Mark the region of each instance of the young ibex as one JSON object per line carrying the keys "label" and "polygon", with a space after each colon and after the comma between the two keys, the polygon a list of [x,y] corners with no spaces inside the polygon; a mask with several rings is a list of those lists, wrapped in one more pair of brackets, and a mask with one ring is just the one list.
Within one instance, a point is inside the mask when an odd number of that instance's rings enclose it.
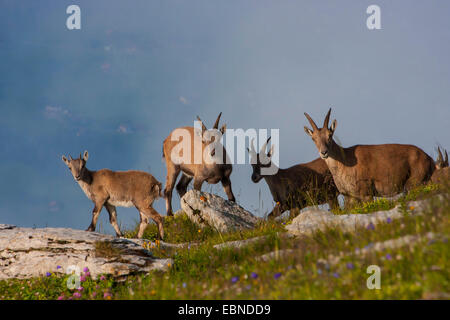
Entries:
{"label": "young ibex", "polygon": [[[182,170],[182,175],[176,187],[180,198],[186,193],[187,187],[193,178],[195,182],[193,186],[195,190],[200,190],[204,180],[211,184],[215,184],[221,182],[229,200],[234,202],[235,198],[232,191],[230,177],[232,170],[232,166],[228,160],[225,148],[217,141],[212,141],[219,144],[222,151],[223,158],[219,161],[215,161],[213,157],[219,157],[215,153],[216,147],[209,155],[212,161],[204,161],[203,156],[204,151],[212,142],[206,140],[204,133],[208,130],[205,126],[197,115],[198,120],[201,122],[202,128],[201,132],[193,127],[184,127],[173,130],[169,136],[164,140],[163,147],[163,156],[166,162],[167,172],[166,184],[164,192],[166,202],[167,216],[173,215],[171,202],[172,198],[172,192],[178,175]],[[190,155],[186,162],[180,162],[172,160],[172,150],[181,142],[177,140],[179,136],[179,132],[184,132],[190,135],[190,141],[184,146],[189,150],[183,149],[183,151]],[[217,130],[222,112],[220,113],[212,129]],[[198,162],[194,161],[194,154],[199,154],[203,157]],[[221,135],[225,132],[227,126],[223,125],[220,130]],[[194,142],[195,139],[200,139],[199,143]],[[201,138],[197,137],[201,134]],[[173,136],[176,139],[172,140]]]}
{"label": "young ibex", "polygon": [[273,155],[273,143],[270,150],[266,153],[266,147],[271,138],[269,137],[262,147],[259,153],[256,152],[252,140],[251,145],[251,149],[247,149],[251,157],[251,163],[253,168],[253,172],[251,178],[254,183],[258,183],[263,177],[269,187],[271,193],[276,204],[273,210],[269,213],[268,217],[273,218],[280,215],[285,211],[295,208],[302,209],[308,205],[308,200],[314,201],[318,204],[328,203],[331,208],[339,206],[337,197],[339,194],[329,170],[324,160],[319,158],[308,163],[299,164],[286,169],[278,169],[277,173],[273,175],[261,175],[261,168],[266,167],[275,166],[270,162]]}
{"label": "young ibex", "polygon": [[418,184],[428,182],[435,168],[433,159],[418,147],[411,145],[392,144],[372,145],[357,145],[346,148],[341,147],[334,142],[333,137],[337,123],[335,119],[329,128],[328,126],[331,109],[330,107],[323,124],[323,128],[319,128],[307,113],[304,113],[314,130],[304,127],[306,133],[311,136],[319,152],[320,157],[324,159],[329,168],[339,192],[345,196],[346,203],[349,204],[355,200],[360,201],[372,200],[374,196],[390,196],[409,189]]}
{"label": "young ibex", "polygon": [[450,181],[450,171],[448,157],[447,151],[445,149],[445,159],[443,156],[439,147],[438,148],[438,156],[437,160],[435,164],[436,169],[432,175],[430,180],[434,183],[449,183]]}
{"label": "young ibex", "polygon": [[62,159],[70,170],[73,176],[88,198],[94,202],[93,216],[91,224],[86,231],[95,231],[98,218],[103,206],[107,209],[111,223],[118,237],[122,236],[121,232],[117,223],[117,219],[116,206],[129,207],[135,206],[140,211],[140,224],[138,234],[138,238],[142,237],[150,218],[154,220],[158,226],[160,239],[164,237],[162,217],[152,206],[154,200],[161,196],[161,183],[154,178],[151,174],[141,171],[131,171],[115,172],[108,169],[104,169],[97,171],[91,171],[86,168],[86,163],[88,159],[88,153],[86,150],[83,155],[78,159],[67,158],[62,155]]}

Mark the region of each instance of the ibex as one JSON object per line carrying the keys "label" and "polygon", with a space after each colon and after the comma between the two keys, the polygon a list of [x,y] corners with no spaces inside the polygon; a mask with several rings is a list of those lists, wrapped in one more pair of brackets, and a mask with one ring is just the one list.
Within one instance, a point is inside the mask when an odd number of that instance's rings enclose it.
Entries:
{"label": "ibex", "polygon": [[418,147],[411,145],[392,144],[370,145],[357,145],[347,148],[341,147],[334,142],[333,137],[337,124],[335,119],[328,128],[331,107],[323,122],[323,128],[319,128],[306,112],[305,115],[314,130],[304,127],[305,131],[313,140],[319,152],[320,157],[325,160],[332,175],[339,192],[344,195],[347,204],[356,201],[365,201],[372,200],[374,196],[391,196],[405,190],[409,190],[414,186],[429,180],[435,168],[433,159]]}
{"label": "ibex", "polygon": [[269,213],[268,218],[273,218],[280,215],[285,211],[295,208],[302,209],[308,205],[308,200],[316,201],[316,204],[328,203],[331,208],[338,206],[338,191],[334,183],[330,172],[324,160],[319,158],[308,163],[299,164],[286,169],[278,169],[277,173],[272,175],[262,175],[260,168],[274,166],[271,162],[271,158],[273,155],[273,143],[270,150],[266,153],[266,147],[271,138],[269,137],[262,147],[259,153],[256,152],[252,140],[251,145],[251,149],[247,149],[251,157],[251,163],[253,168],[253,172],[251,178],[254,183],[258,183],[263,178],[264,178],[276,203],[274,209]]}
{"label": "ibex", "polygon": [[122,236],[121,232],[117,223],[117,219],[116,206],[129,207],[135,206],[139,210],[140,216],[140,224],[137,238],[141,239],[151,217],[158,226],[160,239],[163,239],[164,235],[162,216],[152,207],[153,201],[161,195],[161,183],[150,174],[142,171],[112,171],[108,169],[102,169],[98,171],[91,171],[86,168],[86,163],[88,159],[88,153],[86,150],[83,155],[78,159],[67,158],[62,155],[62,159],[70,170],[74,178],[89,199],[93,201],[95,205],[93,212],[92,222],[86,231],[95,231],[98,218],[103,206],[107,209],[110,221],[118,237]]}
{"label": "ibex", "polygon": [[436,169],[432,175],[431,178],[431,182],[436,183],[448,183],[450,180],[450,171],[448,157],[447,151],[445,149],[445,160],[444,158],[439,147],[438,148],[438,156],[437,160],[435,164]]}
{"label": "ibex", "polygon": [[[209,156],[211,161],[204,161],[203,156],[204,150],[211,142],[206,139],[204,133],[208,130],[198,116],[197,117],[202,126],[201,132],[193,127],[184,127],[173,130],[169,136],[164,140],[163,147],[163,158],[165,158],[167,170],[166,186],[164,192],[166,202],[167,216],[173,215],[171,202],[172,198],[172,192],[178,175],[181,171],[182,175],[176,187],[180,198],[186,193],[187,187],[193,178],[194,180],[193,186],[195,190],[200,190],[204,180],[211,184],[215,184],[221,182],[229,200],[234,202],[235,198],[232,191],[230,177],[232,170],[232,166],[227,159],[226,149],[217,141],[213,141],[220,144],[222,151],[222,159],[218,159],[219,155],[215,155],[216,147]],[[183,151],[190,155],[186,161],[180,163],[172,158],[172,152],[175,147],[183,141],[178,141],[179,134],[183,132],[189,135],[190,141],[184,144],[185,148]],[[212,129],[217,130],[222,112],[220,113]],[[195,154],[199,154],[203,157],[196,163],[194,158]],[[221,135],[225,132],[227,126],[223,125],[220,130]],[[195,139],[199,139],[199,143],[194,142]],[[201,134],[201,138],[197,137]]]}

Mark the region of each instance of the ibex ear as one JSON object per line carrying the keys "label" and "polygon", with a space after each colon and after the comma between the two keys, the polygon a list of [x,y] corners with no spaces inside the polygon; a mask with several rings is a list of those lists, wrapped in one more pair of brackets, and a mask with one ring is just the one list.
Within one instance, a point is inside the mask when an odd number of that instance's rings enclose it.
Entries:
{"label": "ibex ear", "polygon": [[312,137],[313,133],[313,131],[307,127],[305,125],[304,129],[307,134]]}
{"label": "ibex ear", "polygon": [[333,120],[332,125],[331,123],[330,131],[334,132],[336,128],[337,124],[337,120]]}
{"label": "ibex ear", "polygon": [[63,162],[67,165],[69,165],[69,161],[70,162],[63,154],[62,158]]}
{"label": "ibex ear", "polygon": [[89,157],[88,152],[89,151],[85,151],[83,155],[83,160],[86,161],[88,160],[88,155]]}
{"label": "ibex ear", "polygon": [[220,129],[220,133],[221,131],[222,135],[225,133],[226,129],[226,124],[222,125],[222,127]]}

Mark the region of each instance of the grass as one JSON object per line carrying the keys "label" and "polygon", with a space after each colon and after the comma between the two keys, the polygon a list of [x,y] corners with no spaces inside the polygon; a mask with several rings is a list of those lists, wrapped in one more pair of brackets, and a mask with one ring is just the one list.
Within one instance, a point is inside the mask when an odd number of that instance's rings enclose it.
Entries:
{"label": "grass", "polygon": [[[166,253],[156,248],[153,252],[158,257],[173,257],[174,264],[167,273],[154,272],[148,275],[131,276],[124,282],[117,282],[110,278],[92,280],[88,275],[82,283],[83,291],[79,292],[67,289],[65,283],[69,276],[62,277],[54,275],[27,280],[0,281],[0,299],[56,299],[60,297],[67,299],[122,299],[412,299],[431,298],[450,299],[450,247],[448,243],[450,228],[450,203],[449,190],[431,185],[415,189],[397,200],[389,201],[384,199],[372,201],[350,209],[353,214],[362,214],[387,209],[400,204],[405,213],[405,218],[376,225],[374,229],[361,228],[351,233],[344,233],[336,229],[316,233],[311,237],[285,238],[282,223],[267,221],[261,223],[253,230],[221,234],[211,228],[200,229],[183,215],[166,219],[164,225],[168,242],[197,242],[199,245],[176,249]],[[417,243],[409,243],[403,247],[381,251],[373,251],[366,255],[354,254],[357,249],[372,247],[375,243],[406,236],[415,235],[421,237]],[[444,197],[434,200],[425,215],[411,215],[405,206],[406,202],[429,197],[443,191]],[[213,245],[227,241],[251,238],[257,236],[266,236],[264,240],[239,249],[228,249],[216,250]],[[369,290],[365,284],[368,277],[367,268],[371,265],[378,265],[381,271],[381,290]],[[262,254],[291,248],[292,253],[275,260],[264,262],[258,259]],[[157,231],[156,226],[152,225],[145,232],[145,238],[155,239]],[[342,257],[336,265],[329,261],[329,255]],[[438,236],[430,241],[425,235],[430,232]],[[126,235],[134,237],[136,230],[131,230]]]}

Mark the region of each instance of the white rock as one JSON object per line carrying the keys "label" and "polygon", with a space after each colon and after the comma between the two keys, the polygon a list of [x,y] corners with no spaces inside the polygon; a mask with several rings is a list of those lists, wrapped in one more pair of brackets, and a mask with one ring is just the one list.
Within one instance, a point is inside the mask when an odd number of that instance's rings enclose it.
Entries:
{"label": "white rock", "polygon": [[[287,228],[289,234],[297,236],[302,235],[310,235],[319,230],[324,231],[329,228],[339,228],[345,232],[351,232],[360,227],[367,227],[372,224],[374,226],[380,223],[384,223],[388,221],[388,219],[392,220],[402,218],[404,215],[399,205],[390,210],[381,211],[365,214],[350,214],[336,215],[331,212],[317,209],[305,211],[291,221],[293,222],[285,227]],[[409,208],[414,207],[410,214],[422,214],[425,209],[429,206],[433,198],[426,200],[409,202],[406,207]]]}
{"label": "white rock", "polygon": [[232,248],[239,249],[248,245],[261,242],[267,239],[267,237],[265,236],[258,236],[260,237],[248,238],[250,239],[241,240],[229,241],[212,246],[217,249]]}
{"label": "white rock", "polygon": [[[94,279],[104,273],[118,278],[137,273],[147,273],[153,270],[166,271],[172,263],[172,259],[158,259],[153,257],[150,252],[139,245],[127,239],[119,239],[108,235],[65,228],[16,228],[9,229],[0,229],[0,279],[19,278],[28,278],[42,276],[48,272],[60,274],[65,274],[69,266],[75,266],[82,271],[86,266],[89,270],[91,275]],[[113,253],[102,257],[96,247],[97,243],[103,243]]]}
{"label": "white rock", "polygon": [[182,209],[193,222],[201,226],[209,225],[221,232],[226,232],[249,228],[254,228],[256,224],[260,219],[234,202],[229,201],[215,195],[195,190],[189,190],[181,199],[181,205]]}

